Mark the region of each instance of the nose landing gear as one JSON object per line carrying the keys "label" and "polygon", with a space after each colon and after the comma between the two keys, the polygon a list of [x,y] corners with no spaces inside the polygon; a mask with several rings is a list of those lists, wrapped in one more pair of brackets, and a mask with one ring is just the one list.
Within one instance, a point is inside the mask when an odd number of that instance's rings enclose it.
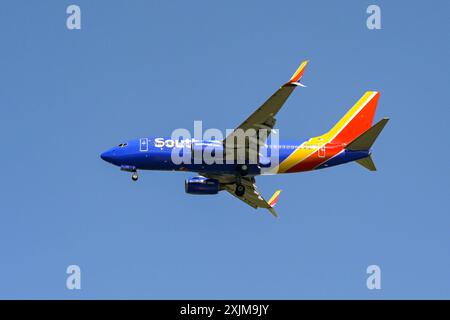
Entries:
{"label": "nose landing gear", "polygon": [[132,173],[132,175],[131,177],[133,181],[137,181],[138,180],[138,176],[137,169],[135,166],[126,165],[122,165],[120,169],[121,171],[130,172]]}

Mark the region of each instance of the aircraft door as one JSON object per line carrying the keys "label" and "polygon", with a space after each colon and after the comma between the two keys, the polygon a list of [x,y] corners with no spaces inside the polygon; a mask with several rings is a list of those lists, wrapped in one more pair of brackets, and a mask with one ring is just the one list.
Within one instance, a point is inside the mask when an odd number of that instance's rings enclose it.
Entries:
{"label": "aircraft door", "polygon": [[141,138],[140,141],[140,151],[143,152],[147,152],[148,150],[148,138]]}
{"label": "aircraft door", "polygon": [[324,144],[323,146],[319,148],[318,153],[318,157],[321,158],[325,158],[326,154],[326,147]]}

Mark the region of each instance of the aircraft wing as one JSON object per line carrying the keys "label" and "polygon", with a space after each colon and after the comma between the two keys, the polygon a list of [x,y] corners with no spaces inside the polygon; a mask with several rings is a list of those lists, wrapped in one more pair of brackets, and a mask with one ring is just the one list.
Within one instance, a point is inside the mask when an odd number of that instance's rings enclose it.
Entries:
{"label": "aircraft wing", "polygon": [[271,198],[267,202],[260,194],[257,189],[256,182],[254,177],[241,177],[241,183],[245,188],[245,193],[242,197],[235,195],[236,182],[234,176],[211,175],[207,174],[201,174],[201,175],[209,178],[213,178],[219,180],[224,190],[228,191],[230,194],[243,201],[249,205],[254,208],[264,208],[268,209],[273,216],[276,217],[278,216],[274,208],[278,200],[281,190],[277,190]]}
{"label": "aircraft wing", "polygon": [[[235,146],[235,137],[242,131],[237,129],[242,129],[244,132],[249,129],[253,129],[257,132],[260,129],[267,129],[267,137],[274,126],[276,121],[275,116],[293,91],[298,86],[304,86],[299,82],[303,75],[305,69],[309,61],[303,61],[300,66],[288,82],[280,88],[263,104],[230,134],[224,141],[224,145]],[[265,141],[261,141],[261,143],[265,143]]]}

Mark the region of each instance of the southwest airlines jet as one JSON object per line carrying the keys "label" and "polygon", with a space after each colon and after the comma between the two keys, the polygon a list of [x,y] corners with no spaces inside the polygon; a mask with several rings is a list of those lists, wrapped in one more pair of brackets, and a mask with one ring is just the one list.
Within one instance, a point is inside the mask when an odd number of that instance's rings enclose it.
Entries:
{"label": "southwest airlines jet", "polygon": [[[289,81],[280,88],[238,127],[223,140],[179,140],[171,138],[148,137],[132,140],[112,148],[101,154],[102,159],[119,167],[124,171],[132,172],[132,181],[138,180],[137,170],[148,170],[187,171],[198,173],[198,176],[185,180],[185,191],[190,194],[216,194],[220,191],[225,190],[254,208],[266,208],[276,217],[274,207],[278,200],[281,191],[277,190],[267,202],[257,190],[255,177],[262,174],[294,173],[326,168],[354,161],[371,171],[377,170],[371,158],[373,144],[388,121],[387,117],[372,125],[379,97],[379,92],[367,91],[346,114],[325,134],[311,138],[305,141],[277,141],[273,138],[276,115],[290,95],[297,86],[304,86],[299,82],[309,61],[304,61]],[[227,156],[227,161],[231,156],[231,161],[210,163],[202,159],[198,160],[194,155],[206,150],[205,148],[212,148],[217,152]],[[186,161],[173,162],[174,147],[181,149]],[[243,143],[235,143],[239,132],[252,132]],[[256,155],[256,161],[251,164],[248,160],[251,154]],[[262,130],[268,132],[272,137],[258,134]],[[243,160],[236,154],[244,154]],[[271,170],[263,170],[269,166]]]}

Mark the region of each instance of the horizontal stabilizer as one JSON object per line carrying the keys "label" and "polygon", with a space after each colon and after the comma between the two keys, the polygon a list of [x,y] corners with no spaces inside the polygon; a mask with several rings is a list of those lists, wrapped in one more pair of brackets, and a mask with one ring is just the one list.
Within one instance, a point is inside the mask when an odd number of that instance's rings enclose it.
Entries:
{"label": "horizontal stabilizer", "polygon": [[356,161],[356,162],[370,171],[376,171],[376,168],[374,163],[370,155],[368,157],[357,160]]}
{"label": "horizontal stabilizer", "polygon": [[389,120],[388,118],[384,118],[367,130],[360,135],[347,145],[346,148],[347,150],[356,151],[365,150],[369,150],[374,143],[380,133]]}

